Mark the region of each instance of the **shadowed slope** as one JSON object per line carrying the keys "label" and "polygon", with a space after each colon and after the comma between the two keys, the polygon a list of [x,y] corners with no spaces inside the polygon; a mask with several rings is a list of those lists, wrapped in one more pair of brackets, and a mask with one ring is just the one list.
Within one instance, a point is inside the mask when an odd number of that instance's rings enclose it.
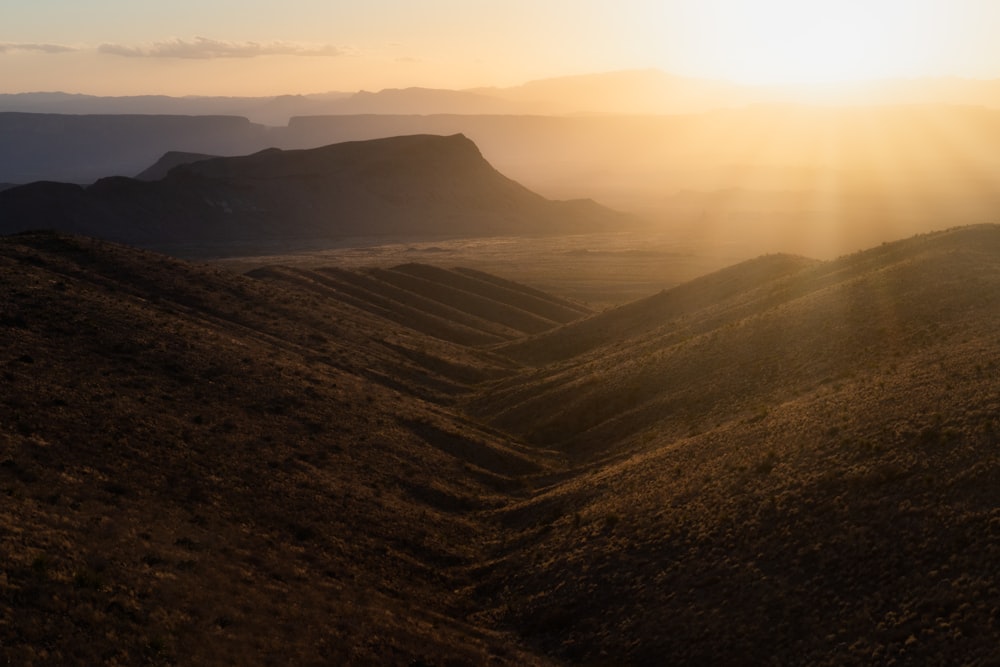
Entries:
{"label": "shadowed slope", "polygon": [[372,269],[370,273],[380,280],[456,309],[466,311],[484,320],[505,326],[518,333],[534,333],[553,328],[557,323],[504,301],[469,291],[459,284],[461,276],[449,276],[442,280],[442,276],[433,267],[422,268],[411,264],[391,269]]}
{"label": "shadowed slope", "polygon": [[487,274],[460,269],[448,270],[421,264],[408,264],[389,269],[374,269],[350,271],[333,267],[320,268],[314,271],[281,267],[271,267],[252,270],[248,276],[294,285],[343,302],[431,336],[460,344],[481,346],[521,338],[525,333],[552,329],[560,323],[575,320],[590,312],[587,308],[508,281],[490,278]]}
{"label": "shadowed slope", "polygon": [[[551,322],[561,324],[576,320],[590,311],[585,307],[544,293],[510,281],[506,281],[481,272],[458,268],[450,271],[432,266],[412,263],[393,268],[397,272],[406,274],[490,299]],[[500,314],[501,321],[511,319]]]}
{"label": "shadowed slope", "polygon": [[[559,326],[538,310],[560,301],[484,276],[412,265],[377,271],[263,269],[256,280],[102,243],[45,234],[2,239],[0,250],[0,390],[0,547],[6,569],[0,578],[0,656],[20,665],[47,653],[61,663],[123,662],[445,664],[601,663],[626,664],[989,664],[1000,634],[996,562],[1000,555],[1000,227],[984,225],[916,237],[825,263],[778,255],[748,262],[620,309]],[[582,339],[573,355],[533,369],[455,341],[461,336],[510,339],[503,347],[543,359],[577,330]],[[500,324],[515,308],[525,323],[549,322],[550,330],[517,343],[518,329]],[[505,315],[492,322],[460,307],[486,303]],[[419,290],[424,301],[396,310]]]}
{"label": "shadowed slope", "polygon": [[513,330],[486,322],[467,313],[453,309],[408,291],[378,280],[366,273],[333,268],[310,271],[277,267],[252,270],[248,275],[261,279],[291,283],[322,294],[328,298],[337,299],[377,315],[435,337],[465,345],[483,345],[509,340],[514,334]]}
{"label": "shadowed slope", "polygon": [[[44,234],[0,239],[0,415],[0,561],[0,659],[21,665],[42,659],[63,664],[133,663],[242,664],[267,662],[359,664],[455,661],[468,664],[544,662],[523,653],[507,638],[464,621],[470,602],[456,592],[467,583],[465,571],[497,539],[489,524],[476,517],[550,462],[415,396],[448,381],[396,350],[417,344],[410,333],[397,334],[367,313],[234,275],[104,243]],[[453,348],[429,338],[420,340],[427,356]]]}

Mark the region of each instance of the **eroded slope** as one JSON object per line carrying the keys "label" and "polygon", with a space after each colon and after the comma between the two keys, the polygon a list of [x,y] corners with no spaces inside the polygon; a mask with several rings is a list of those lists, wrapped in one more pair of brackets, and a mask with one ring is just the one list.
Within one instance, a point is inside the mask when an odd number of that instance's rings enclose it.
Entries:
{"label": "eroded slope", "polygon": [[518,537],[505,556],[491,563],[483,593],[497,600],[489,618],[518,630],[540,649],[569,660],[594,661],[608,655],[628,664],[722,664],[940,664],[989,661],[999,633],[996,559],[1000,553],[1000,449],[1000,227],[982,226],[919,237],[763,281],[685,312],[671,311],[660,325],[493,388],[475,401],[472,408],[536,442],[554,444],[577,457],[576,472],[520,504],[496,512]]}
{"label": "eroded slope", "polygon": [[0,242],[3,428],[0,432],[1,547],[7,564],[0,582],[0,636],[11,661],[101,662],[371,662],[697,664],[988,664],[1000,635],[996,562],[1000,553],[1000,227],[982,226],[926,235],[822,264],[785,255],[760,258],[613,311],[574,320],[580,307],[476,272],[410,265],[373,271],[265,269],[246,278],[97,242],[45,234],[7,238]]}
{"label": "eroded slope", "polygon": [[[511,638],[465,620],[474,606],[463,592],[469,571],[498,540],[494,527],[477,516],[523,490],[524,480],[551,468],[553,458],[525,449],[425,399],[462,386],[434,360],[487,375],[508,372],[479,353],[450,358],[457,348],[392,329],[366,313],[235,275],[103,243],[43,233],[0,239],[0,416],[0,563],[0,656],[14,664],[131,664],[396,663],[452,661],[463,664],[545,662],[524,653]],[[418,362],[405,350],[421,346]]]}

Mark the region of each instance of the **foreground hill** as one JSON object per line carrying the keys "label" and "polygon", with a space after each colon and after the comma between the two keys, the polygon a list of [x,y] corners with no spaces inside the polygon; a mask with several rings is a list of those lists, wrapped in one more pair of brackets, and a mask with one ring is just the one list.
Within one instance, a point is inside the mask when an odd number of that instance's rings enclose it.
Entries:
{"label": "foreground hill", "polygon": [[476,517],[553,464],[551,458],[506,441],[419,397],[454,388],[460,380],[511,372],[502,362],[420,336],[338,301],[311,298],[254,280],[112,245],[61,236],[35,234],[0,239],[0,497],[0,662],[15,664],[373,664],[502,664],[545,663],[518,650],[516,640],[464,620],[471,609],[459,591],[469,583],[466,572],[497,540],[493,526]]}
{"label": "foreground hill", "polygon": [[244,277],[110,244],[51,234],[20,235],[0,240],[0,374],[0,494],[0,563],[0,656],[15,664],[171,663],[536,664],[991,664],[1000,635],[1000,494],[1000,226],[977,226],[924,235],[823,263],[784,255],[764,256],[601,314],[483,273],[413,264],[375,270],[266,268]]}
{"label": "foreground hill", "polygon": [[374,269],[357,271],[329,268],[313,271],[276,267],[257,269],[247,274],[253,277],[292,285],[327,298],[345,302],[431,336],[461,344],[479,346],[519,339],[525,334],[546,331],[589,314],[587,307],[480,272],[466,269],[447,270],[420,264],[408,264],[389,269]]}
{"label": "foreground hill", "polygon": [[[762,258],[653,297],[642,310],[651,320],[631,334],[623,324],[637,320],[633,305],[507,347],[539,364],[546,351],[561,361],[496,385],[471,403],[472,412],[541,445],[555,446],[579,460],[580,474],[501,514],[520,531],[522,549],[491,570],[504,589],[492,591],[505,606],[497,618],[526,633],[542,650],[575,660],[612,654],[624,662],[655,665],[666,655],[676,664],[988,664],[1000,635],[1000,612],[994,602],[998,588],[1000,429],[1000,226],[982,226],[923,236],[818,265],[780,257]],[[559,348],[576,329],[588,343],[570,360]],[[618,331],[611,340],[595,342],[594,325]]]}
{"label": "foreground hill", "polygon": [[40,182],[0,192],[0,232],[9,233],[42,227],[153,247],[210,244],[215,252],[225,253],[268,242],[315,241],[347,236],[396,235],[448,235],[547,234],[618,229],[628,218],[589,201],[558,202],[547,200],[500,174],[485,161],[474,144],[461,135],[447,137],[420,135],[332,145],[316,149],[289,151],[273,149],[242,157],[208,159],[178,166],[160,180],[150,182],[120,177],[103,179],[90,186]]}

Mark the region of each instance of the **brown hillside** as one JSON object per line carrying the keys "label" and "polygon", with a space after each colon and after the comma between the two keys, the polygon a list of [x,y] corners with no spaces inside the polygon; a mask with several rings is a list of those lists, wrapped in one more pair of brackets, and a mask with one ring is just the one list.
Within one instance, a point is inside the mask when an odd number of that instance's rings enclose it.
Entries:
{"label": "brown hillside", "polygon": [[538,443],[553,443],[579,459],[579,473],[498,514],[519,536],[505,558],[490,567],[491,580],[481,589],[496,600],[492,619],[519,631],[543,652],[585,663],[608,655],[623,663],[728,664],[987,664],[995,653],[1000,617],[996,604],[1000,457],[1000,227],[983,226],[924,236],[797,271],[677,317],[673,313],[661,326],[495,387],[472,403],[473,411]]}
{"label": "brown hillside", "polygon": [[267,268],[243,277],[101,242],[48,233],[0,238],[0,590],[0,657],[14,664],[795,664],[799,665],[992,664],[1000,636],[1000,226],[985,225],[920,236],[823,263],[782,255],[761,257],[600,315],[511,282],[465,270],[408,265],[376,270]]}
{"label": "brown hillside", "polygon": [[657,295],[636,301],[576,323],[572,326],[514,342],[502,347],[501,351],[508,356],[523,362],[538,365],[564,360],[602,346],[620,342],[624,339],[662,327],[666,324],[706,309],[722,311],[727,303],[740,303],[747,312],[758,304],[752,300],[743,304],[739,298],[746,292],[760,289],[763,284],[782,278],[816,262],[808,259],[784,255],[774,255],[751,260],[691,281]]}
{"label": "brown hillside", "polygon": [[[500,425],[546,443],[569,442],[574,450],[616,449],[623,436],[661,425],[667,415],[680,435],[712,427],[724,415],[753,414],[820,385],[863,373],[874,373],[930,346],[949,346],[956,336],[988,335],[1000,302],[993,265],[998,246],[996,227],[986,226],[915,239],[813,266],[790,257],[761,258],[692,282],[647,300],[645,310],[628,305],[552,333],[552,344],[543,337],[511,346],[517,352],[572,347],[573,329],[579,327],[587,350],[595,332],[611,331],[608,343],[569,362],[540,369],[529,380],[519,377],[503,383],[474,402],[475,412],[490,416]],[[775,265],[791,270],[758,270]],[[744,279],[757,272],[760,280]]]}
{"label": "brown hillside", "polygon": [[483,359],[394,329],[358,310],[233,275],[103,243],[51,235],[23,235],[0,240],[0,374],[0,496],[0,659],[11,664],[406,664],[447,660],[455,664],[543,663],[519,651],[516,640],[464,620],[471,609],[462,593],[469,566],[479,562],[496,538],[494,528],[477,517],[552,463],[419,398],[454,385],[456,380],[415,362],[406,350],[421,348],[425,360],[445,349],[452,365],[474,364],[486,375],[508,372]]}
{"label": "brown hillside", "polygon": [[389,269],[348,270],[331,267],[311,271],[284,267],[269,267],[253,270],[247,275],[266,280],[288,283],[352,305],[405,326],[435,337],[462,344],[481,346],[522,337],[525,333],[552,329],[559,324],[579,319],[590,312],[586,307],[533,291],[516,283],[491,278],[487,274],[461,269],[449,270],[413,263]]}

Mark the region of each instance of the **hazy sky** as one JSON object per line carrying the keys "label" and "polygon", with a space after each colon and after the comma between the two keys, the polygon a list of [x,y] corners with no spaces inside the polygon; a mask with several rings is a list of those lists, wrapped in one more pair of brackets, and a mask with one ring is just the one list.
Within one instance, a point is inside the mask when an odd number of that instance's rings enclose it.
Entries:
{"label": "hazy sky", "polygon": [[1000,79],[1000,0],[393,0],[169,0],[0,0],[0,92],[55,90],[96,94],[279,94],[417,86],[458,88],[516,84],[536,78],[623,69],[654,68],[685,75],[756,82],[821,81],[892,76],[951,75]]}

